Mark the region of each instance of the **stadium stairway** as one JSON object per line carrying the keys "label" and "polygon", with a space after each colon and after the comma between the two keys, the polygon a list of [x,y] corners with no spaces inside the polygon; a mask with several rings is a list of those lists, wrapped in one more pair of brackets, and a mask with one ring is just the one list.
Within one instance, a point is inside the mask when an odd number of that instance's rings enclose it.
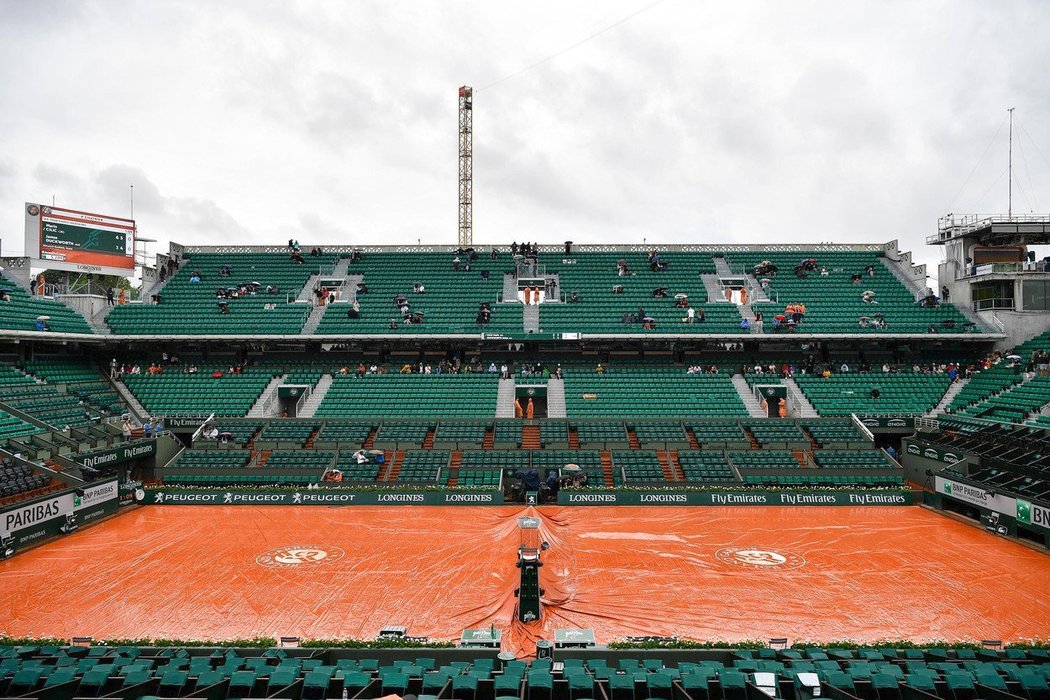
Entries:
{"label": "stadium stairway", "polygon": [[916,280],[908,275],[904,270],[900,261],[895,261],[885,256],[880,258],[883,265],[889,271],[914,295],[917,299],[926,294],[926,289]]}
{"label": "stadium stairway", "polygon": [[969,382],[970,378],[961,378],[950,386],[940,401],[935,407],[926,417],[933,417],[945,414],[948,407],[959,393]]}
{"label": "stadium stairway", "polygon": [[724,298],[724,292],[718,274],[702,274],[701,277],[708,299],[713,301],[717,301]]}
{"label": "stadium stairway", "polygon": [[315,333],[328,306],[314,306],[311,311],[311,312],[303,326],[300,334],[307,335],[311,335]]}
{"label": "stadium stairway", "polygon": [[[713,259],[717,276],[722,277],[732,277],[734,274],[731,267],[724,257],[720,256],[713,257]],[[718,295],[710,298],[716,299],[725,295],[720,291]]]}
{"label": "stadium stairway", "polygon": [[805,395],[793,378],[787,377],[781,381],[788,389],[788,395],[789,405],[796,402],[800,408],[800,413],[798,417],[806,418],[815,417],[819,417],[819,413]]}
{"label": "stadium stairway", "polygon": [[752,273],[747,273],[745,276],[750,286],[749,295],[749,299],[753,302],[757,301],[764,302],[768,302],[771,300],[765,290],[763,290],[757,278]]}
{"label": "stadium stairway", "polygon": [[514,405],[516,384],[514,378],[504,379],[500,378],[498,386],[496,404],[496,418],[515,418],[515,413]]}
{"label": "stadium stairway", "polygon": [[[296,302],[302,302],[315,303],[315,298],[313,292],[320,281],[322,275],[319,273],[315,273],[308,278],[299,292],[296,298]],[[327,274],[323,277],[329,277]]]}
{"label": "stadium stairway", "polygon": [[[739,312],[742,318],[746,318],[749,322],[754,323],[756,315],[750,303],[742,304],[737,306]],[[756,332],[753,327],[750,333],[754,333]]]}
{"label": "stadium stairway", "polygon": [[313,417],[321,403],[324,399],[333,382],[333,376],[328,373],[323,374],[314,387],[311,394],[304,403],[302,408],[297,417]]}
{"label": "stadium stairway", "polygon": [[540,330],[540,313],[538,304],[524,306],[523,313],[523,328],[525,332],[536,332]]}
{"label": "stadium stairway", "polygon": [[[276,414],[272,414],[266,411],[266,404],[275,396],[279,386],[285,383],[285,375],[279,375],[272,378],[266,387],[246,414],[247,417],[269,417]],[[274,402],[273,406],[276,407],[278,403]]]}
{"label": "stadium stairway", "polygon": [[751,417],[761,418],[766,416],[762,409],[761,404],[755,396],[753,391],[745,379],[742,374],[737,373],[732,376],[732,382]]}
{"label": "stadium stairway", "polygon": [[504,279],[502,297],[502,302],[507,303],[519,303],[517,295],[517,279],[515,273],[504,273]]}
{"label": "stadium stairway", "polygon": [[111,384],[123,401],[129,408],[134,420],[141,424],[144,417],[150,414],[148,412],[125,384],[121,381],[117,380],[109,380]]}
{"label": "stadium stairway", "polygon": [[564,383],[563,379],[551,376],[548,380],[547,389],[547,418],[563,418],[567,417]]}

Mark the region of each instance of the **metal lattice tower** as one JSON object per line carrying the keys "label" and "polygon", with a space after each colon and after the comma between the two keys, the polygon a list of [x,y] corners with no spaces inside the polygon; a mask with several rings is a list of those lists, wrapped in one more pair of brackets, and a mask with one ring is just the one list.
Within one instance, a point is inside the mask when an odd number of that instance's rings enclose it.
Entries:
{"label": "metal lattice tower", "polygon": [[463,247],[472,247],[472,87],[462,85],[459,89],[459,183],[458,246]]}

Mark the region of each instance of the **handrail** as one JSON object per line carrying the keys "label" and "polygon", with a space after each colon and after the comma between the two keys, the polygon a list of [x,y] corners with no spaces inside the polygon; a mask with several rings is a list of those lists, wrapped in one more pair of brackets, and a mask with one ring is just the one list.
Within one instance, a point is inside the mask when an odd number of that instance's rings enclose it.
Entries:
{"label": "handrail", "polygon": [[855,425],[869,441],[874,442],[874,434],[864,424],[858,417],[856,413],[851,413],[850,416]]}

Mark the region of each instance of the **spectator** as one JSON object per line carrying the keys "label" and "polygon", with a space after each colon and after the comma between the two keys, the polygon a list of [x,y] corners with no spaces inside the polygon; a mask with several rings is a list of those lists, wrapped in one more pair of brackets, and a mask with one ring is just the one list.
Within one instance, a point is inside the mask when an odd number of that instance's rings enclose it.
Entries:
{"label": "spectator", "polygon": [[131,438],[132,426],[130,419],[126,416],[122,422],[121,428],[122,432],[122,437],[124,442],[129,442]]}
{"label": "spectator", "polygon": [[109,287],[106,292],[107,302],[107,306],[114,306],[115,302],[115,290],[111,287]]}

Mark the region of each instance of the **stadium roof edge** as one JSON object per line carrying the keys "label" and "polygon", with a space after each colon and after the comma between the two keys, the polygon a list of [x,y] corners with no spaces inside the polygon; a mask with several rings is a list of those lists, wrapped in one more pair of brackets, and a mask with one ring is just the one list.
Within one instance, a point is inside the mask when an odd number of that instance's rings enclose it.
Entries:
{"label": "stadium roof edge", "polygon": [[[671,244],[658,242],[634,244],[573,244],[572,252],[633,252],[644,253],[651,250],[712,253],[727,252],[871,252],[884,251],[895,245],[896,241],[884,243],[802,244],[785,244],[779,243],[757,244]],[[301,248],[307,249],[319,247],[327,253],[348,253],[357,250],[367,253],[423,252],[452,253],[461,250],[459,245],[326,245],[315,242],[310,244],[301,244]],[[184,245],[172,242],[171,251],[179,254],[210,253],[288,253],[287,245],[264,245],[260,246],[220,245],[216,246]],[[542,244],[538,246],[540,253],[565,253],[565,244]],[[482,250],[499,249],[509,249],[511,243],[479,243],[472,247]]]}
{"label": "stadium roof edge", "polygon": [[98,344],[149,342],[212,341],[217,342],[264,341],[342,343],[369,341],[396,341],[408,343],[421,340],[432,341],[493,341],[497,342],[552,341],[580,342],[585,341],[651,341],[655,340],[698,341],[725,341],[792,342],[802,340],[946,340],[970,342],[982,342],[1005,339],[1007,335],[1000,333],[968,333],[950,334],[904,333],[859,333],[825,334],[814,333],[754,334],[643,333],[609,334],[522,333],[516,334],[369,334],[335,335],[203,334],[157,335],[151,334],[90,334],[0,330],[0,340],[32,340],[50,342],[86,342]]}

